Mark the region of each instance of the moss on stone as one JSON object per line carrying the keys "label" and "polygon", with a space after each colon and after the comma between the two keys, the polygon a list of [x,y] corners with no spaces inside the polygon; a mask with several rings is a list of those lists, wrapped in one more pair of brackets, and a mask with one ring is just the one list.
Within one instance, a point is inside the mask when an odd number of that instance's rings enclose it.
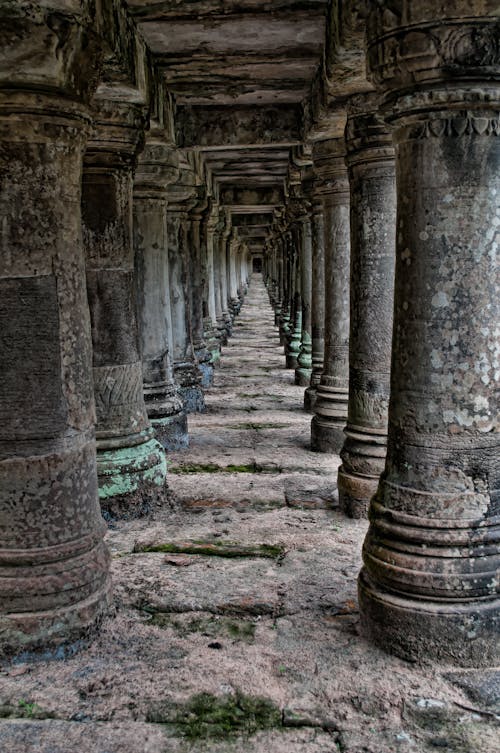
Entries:
{"label": "moss on stone", "polygon": [[233,542],[223,541],[208,542],[204,541],[192,541],[188,542],[167,542],[147,544],[136,543],[133,550],[134,553],[146,553],[187,554],[230,558],[247,557],[256,557],[276,559],[285,555],[285,548],[281,545],[264,544],[244,545]]}
{"label": "moss on stone", "polygon": [[180,636],[184,637],[189,634],[198,633],[211,638],[219,637],[226,637],[236,642],[253,643],[255,638],[256,623],[249,620],[240,620],[232,618],[217,616],[182,619],[167,613],[155,612],[148,623],[163,628],[173,628]]}
{"label": "moss on stone", "polygon": [[273,429],[279,429],[286,428],[290,427],[290,424],[284,423],[274,423],[270,422],[266,423],[265,422],[261,423],[249,422],[247,423],[242,423],[230,425],[226,428],[237,429],[246,429],[260,431],[258,430]]}
{"label": "moss on stone", "polygon": [[185,464],[169,468],[170,473],[177,474],[208,473],[253,473],[258,472],[258,468],[253,464],[232,464],[225,466],[221,466],[212,463],[204,464],[198,464],[193,463],[189,464]]}
{"label": "moss on stone", "polygon": [[191,740],[216,739],[225,739],[252,735],[258,731],[282,726],[282,717],[280,709],[269,699],[250,696],[238,692],[233,695],[216,696],[209,693],[201,693],[192,697],[184,704],[157,703],[147,714],[147,721],[155,723],[173,724],[181,735]]}

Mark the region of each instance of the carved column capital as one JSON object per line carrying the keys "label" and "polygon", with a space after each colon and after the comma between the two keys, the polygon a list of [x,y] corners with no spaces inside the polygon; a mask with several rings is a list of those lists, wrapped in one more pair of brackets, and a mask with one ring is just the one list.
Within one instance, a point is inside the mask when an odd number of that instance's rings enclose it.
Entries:
{"label": "carved column capital", "polygon": [[163,141],[155,135],[147,136],[145,146],[139,158],[134,178],[134,198],[166,198],[168,186],[176,181],[179,177],[179,158],[178,151],[173,145]]}
{"label": "carved column capital", "polygon": [[442,109],[467,107],[470,102],[481,102],[482,107],[497,108],[500,98],[499,72],[500,68],[500,23],[497,0],[446,0],[437,4],[431,0],[416,3],[409,0],[395,0],[388,9],[385,4],[374,5],[368,19],[367,36],[367,66],[370,79],[384,94],[388,115],[391,120],[409,112],[424,108],[433,112]]}

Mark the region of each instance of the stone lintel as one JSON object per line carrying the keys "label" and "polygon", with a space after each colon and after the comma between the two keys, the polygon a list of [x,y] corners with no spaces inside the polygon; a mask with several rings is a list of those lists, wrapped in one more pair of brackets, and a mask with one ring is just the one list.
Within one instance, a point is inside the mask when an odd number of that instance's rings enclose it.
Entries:
{"label": "stone lintel", "polygon": [[267,107],[250,106],[237,108],[185,106],[178,109],[176,126],[178,143],[181,148],[244,146],[264,144],[287,144],[300,142],[301,129],[301,109],[299,105],[290,104]]}

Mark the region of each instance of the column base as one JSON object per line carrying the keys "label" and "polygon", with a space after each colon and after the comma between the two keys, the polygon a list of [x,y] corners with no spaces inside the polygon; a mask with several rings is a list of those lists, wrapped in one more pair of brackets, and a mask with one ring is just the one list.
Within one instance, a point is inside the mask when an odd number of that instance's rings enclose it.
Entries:
{"label": "column base", "polygon": [[343,430],[344,424],[336,424],[315,414],[311,422],[311,449],[317,451],[334,454],[339,454],[345,438]]}
{"label": "column base", "polygon": [[304,409],[306,412],[313,413],[317,397],[317,388],[310,386],[304,391]]}
{"label": "column base", "polygon": [[[103,620],[111,610],[112,602],[110,578],[108,574],[101,586],[86,598],[72,605],[39,612],[8,613],[0,615],[0,656],[17,657],[24,661],[40,656],[44,659],[55,658],[62,658],[67,655],[73,655],[76,650],[85,648],[95,636]],[[106,571],[109,566],[109,555],[103,544],[98,558],[104,560]],[[33,568],[30,564],[30,578],[34,577]]]}
{"label": "column base", "polygon": [[152,495],[159,498],[165,490],[167,469],[165,454],[161,445],[156,439],[147,438],[142,443],[129,446],[101,450],[98,443],[97,458],[97,465],[101,510],[115,517],[138,517],[149,513],[153,505]]}
{"label": "column base", "polygon": [[387,591],[372,583],[364,569],[358,578],[358,588],[362,630],[365,636],[383,649],[408,661],[425,663],[434,662],[464,667],[485,667],[498,665],[500,658],[500,599],[464,602],[433,602],[417,599],[413,600]]}
{"label": "column base", "polygon": [[154,429],[156,438],[163,448],[170,451],[174,451],[187,448],[189,445],[189,440],[187,416],[183,409],[181,412],[171,416],[156,418],[151,418],[151,423]]}
{"label": "column base", "polygon": [[312,368],[308,368],[298,365],[295,371],[295,385],[307,387],[310,383],[311,376],[312,372]]}
{"label": "column base", "polygon": [[289,352],[287,353],[286,354],[286,368],[289,369],[294,369],[298,368],[298,352]]}
{"label": "column base", "polygon": [[198,385],[194,385],[190,386],[183,386],[178,389],[181,395],[186,413],[195,413],[199,412],[201,413],[205,411],[205,400],[202,388]]}
{"label": "column base", "polygon": [[339,504],[340,508],[348,517],[356,519],[366,518],[368,514],[368,508],[371,499],[377,491],[379,477],[357,475],[347,472],[343,465],[339,468],[338,475],[338,486]]}

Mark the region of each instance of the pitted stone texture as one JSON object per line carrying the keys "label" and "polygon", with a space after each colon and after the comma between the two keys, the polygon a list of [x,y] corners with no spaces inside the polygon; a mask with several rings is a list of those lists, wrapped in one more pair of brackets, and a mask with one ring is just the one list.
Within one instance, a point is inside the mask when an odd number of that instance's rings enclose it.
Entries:
{"label": "pitted stone texture", "polygon": [[[491,45],[498,28],[497,5],[487,1],[472,4],[475,15],[465,3],[443,2],[436,14],[434,4],[398,2],[399,15],[374,8],[369,20],[369,65],[373,79],[380,87],[395,140],[398,205],[394,321],[387,463],[370,512],[371,525],[364,547],[365,568],[359,580],[364,629],[380,644],[409,658],[432,657],[464,666],[495,665],[500,655],[499,626],[500,615],[498,498],[500,493],[498,411],[494,380],[495,356],[498,346],[493,323],[499,315],[497,243],[500,143],[498,137],[500,87],[490,85],[493,66],[498,74],[498,58]],[[455,24],[463,13],[463,24]]]}
{"label": "pitted stone texture", "polygon": [[98,505],[92,386],[90,325],[85,290],[80,208],[82,156],[91,125],[85,101],[101,58],[87,35],[87,3],[80,4],[65,22],[64,34],[58,36],[58,23],[48,4],[6,4],[0,10],[0,45],[4,51],[0,68],[0,214],[3,232],[0,247],[0,595],[0,654],[56,648],[91,635],[109,606],[109,555],[103,543],[103,526]]}

